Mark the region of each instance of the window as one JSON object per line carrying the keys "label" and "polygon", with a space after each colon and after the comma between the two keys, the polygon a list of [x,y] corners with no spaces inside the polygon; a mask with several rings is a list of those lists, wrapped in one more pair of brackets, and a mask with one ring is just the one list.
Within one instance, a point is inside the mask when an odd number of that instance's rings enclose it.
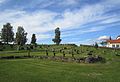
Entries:
{"label": "window", "polygon": [[112,45],[113,48],[115,48],[115,45]]}
{"label": "window", "polygon": [[117,48],[119,48],[119,45],[116,45]]}

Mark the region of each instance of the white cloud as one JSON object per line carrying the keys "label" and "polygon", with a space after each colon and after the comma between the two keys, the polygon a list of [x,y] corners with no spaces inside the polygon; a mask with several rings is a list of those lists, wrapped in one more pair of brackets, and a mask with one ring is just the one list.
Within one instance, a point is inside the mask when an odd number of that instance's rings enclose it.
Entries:
{"label": "white cloud", "polygon": [[51,35],[47,34],[36,34],[38,40],[42,40],[47,39],[53,37]]}
{"label": "white cloud", "polygon": [[59,1],[58,5],[64,6],[77,5],[78,4],[78,0],[64,0],[60,2]]}
{"label": "white cloud", "polygon": [[88,45],[92,45],[96,42],[95,41],[94,39],[84,39],[86,40],[77,41],[73,41],[69,42],[69,41],[66,43],[77,44],[79,46],[81,44]]}
{"label": "white cloud", "polygon": [[117,1],[113,0],[105,0],[107,1],[103,2],[103,4],[112,5],[110,6],[115,5],[113,6],[118,5],[120,4],[120,0],[115,0]]}
{"label": "white cloud", "polygon": [[103,18],[103,17],[100,15],[104,13],[103,10],[104,12],[104,7],[103,7],[100,5],[96,5],[92,6],[87,6],[81,9],[73,11],[68,10],[66,11],[62,14],[62,18],[58,20],[55,21],[55,26],[59,26],[64,29],[67,28],[71,29],[80,28],[80,26],[89,22],[96,21],[94,20],[99,20]]}
{"label": "white cloud", "polygon": [[0,0],[0,4],[5,2],[7,0]]}
{"label": "white cloud", "polygon": [[[27,31],[31,33],[32,32],[36,32],[38,33],[50,31],[54,29],[54,28],[58,26],[62,29],[64,30],[65,29],[69,29],[67,28],[71,29],[78,28],[80,27],[77,27],[88,22],[91,21],[91,17],[93,22],[93,20],[99,18],[96,15],[98,14],[97,11],[101,12],[102,11],[99,7],[94,10],[92,9],[93,7],[88,6],[84,8],[79,10],[71,11],[66,11],[63,13],[62,14],[49,11],[45,10],[38,11],[31,13],[21,10],[7,10],[0,12],[1,16],[0,23],[1,21],[1,24],[8,22],[10,22],[16,27],[20,25],[22,25]],[[54,17],[59,16],[60,14],[62,18],[56,18]]]}
{"label": "white cloud", "polygon": [[51,1],[50,1],[45,4],[40,4],[40,8],[44,8],[48,7],[52,5],[54,5],[55,2]]}
{"label": "white cloud", "polygon": [[[7,22],[9,22],[13,25],[15,33],[18,26],[23,26],[25,30],[28,34],[28,39],[29,37],[28,41],[30,41],[30,40],[32,33],[39,34],[41,35],[37,35],[38,37],[38,39],[44,39],[48,37],[48,35],[44,35],[44,37],[42,33],[50,31],[54,29],[53,24],[52,26],[52,22],[54,18],[56,15],[56,13],[48,11],[41,11],[30,13],[24,11],[16,10],[12,11],[14,10],[10,10],[8,11],[0,12],[1,16],[0,23],[0,28],[2,28],[2,25],[6,23]],[[7,13],[9,14],[6,14]]]}
{"label": "white cloud", "polygon": [[106,20],[101,21],[101,23],[106,24],[108,24],[120,21],[120,17],[116,16],[116,18],[114,15],[114,17],[106,19]]}
{"label": "white cloud", "polygon": [[[100,31],[106,28],[107,27],[101,26],[97,26],[83,27],[81,27],[85,25],[84,24],[96,21],[97,20],[101,20],[107,18],[109,18],[109,16],[104,16],[103,14],[105,13],[106,9],[107,8],[103,5],[99,4],[93,4],[95,5],[90,5],[83,7],[80,9],[74,10],[72,11],[68,9],[62,13],[58,13],[47,10],[38,10],[34,12],[29,12],[21,10],[7,10],[0,12],[0,27],[7,22],[10,22],[15,28],[15,32],[18,26],[23,26],[28,33],[28,37],[30,40],[32,33],[33,33],[37,34],[37,38],[40,40],[41,39],[46,39],[51,37],[53,37],[48,34],[43,34],[46,32],[51,31],[57,27],[59,26],[61,29],[65,31],[65,30],[69,29],[69,30],[78,28],[77,32],[74,31],[74,33],[69,32],[65,34],[64,32],[62,36],[63,37],[65,37],[74,35],[87,33],[92,32]],[[63,2],[69,5],[73,5],[77,4],[77,0],[66,0]],[[99,23],[111,23],[116,20],[117,17],[113,19],[108,19],[101,22]],[[52,3],[42,5],[43,9],[45,7],[47,7],[54,3],[55,2],[50,2]],[[60,17],[60,18],[58,17],[59,15]],[[69,3],[66,3],[67,2]]]}
{"label": "white cloud", "polygon": [[[0,23],[1,21],[1,25],[6,23],[7,22],[11,22],[14,27],[15,27],[15,32],[17,28],[17,27],[22,25],[28,33],[28,38],[30,38],[33,32],[34,33],[40,34],[39,36],[41,36],[42,35],[42,39],[49,38],[45,36],[43,36],[42,33],[44,33],[50,31],[54,29],[58,26],[63,30],[67,29],[71,29],[80,28],[80,26],[88,22],[93,21],[100,18],[99,15],[101,11],[102,14],[103,9],[100,5],[96,5],[94,6],[88,6],[82,9],[80,9],[73,11],[68,10],[63,13],[62,14],[53,12],[46,10],[37,11],[32,13],[27,12],[22,10],[6,10],[2,12],[0,12],[1,16]],[[81,30],[80,33],[84,33],[93,32],[99,30],[99,28],[90,28],[86,30]],[[56,16],[59,16],[60,14],[61,18],[56,18]],[[97,8],[93,10],[93,7],[95,7]],[[98,12],[99,10],[99,14]]]}
{"label": "white cloud", "polygon": [[100,40],[108,40],[109,38],[109,36],[107,36],[103,35],[105,36],[101,36],[97,39]]}
{"label": "white cloud", "polygon": [[88,28],[86,27],[82,29],[80,29],[73,31],[75,30],[64,32],[63,32],[61,37],[65,37],[76,36],[87,33],[95,32],[105,30],[103,29],[108,28],[103,26],[99,26],[97,27],[92,27]]}

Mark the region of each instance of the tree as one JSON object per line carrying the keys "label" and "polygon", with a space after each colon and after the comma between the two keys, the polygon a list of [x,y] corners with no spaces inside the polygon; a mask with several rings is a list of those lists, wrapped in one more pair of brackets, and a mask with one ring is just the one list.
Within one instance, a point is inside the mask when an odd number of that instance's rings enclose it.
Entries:
{"label": "tree", "polygon": [[110,35],[109,40],[112,40],[111,36]]}
{"label": "tree", "polygon": [[61,41],[60,36],[60,30],[61,29],[57,28],[55,30],[55,38],[51,40],[58,45],[59,45]]}
{"label": "tree", "polygon": [[35,46],[36,42],[36,36],[37,35],[33,34],[31,40],[31,44],[34,44]]}
{"label": "tree", "polygon": [[95,48],[98,48],[98,45],[96,41],[95,44]]}
{"label": "tree", "polygon": [[102,41],[100,44],[103,46],[106,46],[107,44],[107,42],[106,41]]}
{"label": "tree", "polygon": [[19,26],[17,30],[16,35],[15,41],[17,44],[22,46],[23,45],[27,42],[27,38],[25,37],[27,37],[27,33],[25,31],[23,27]]}
{"label": "tree", "polygon": [[13,28],[10,23],[6,23],[6,25],[3,25],[3,27],[1,31],[1,39],[3,42],[8,44],[9,42],[13,42],[14,40],[14,35]]}

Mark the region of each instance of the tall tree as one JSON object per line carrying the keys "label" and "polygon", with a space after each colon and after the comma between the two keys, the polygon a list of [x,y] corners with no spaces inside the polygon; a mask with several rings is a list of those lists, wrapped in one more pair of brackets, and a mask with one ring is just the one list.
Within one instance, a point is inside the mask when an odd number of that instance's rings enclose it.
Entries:
{"label": "tall tree", "polygon": [[36,36],[37,35],[33,34],[32,33],[31,44],[36,44]]}
{"label": "tall tree", "polygon": [[25,31],[23,27],[19,26],[17,30],[16,35],[15,42],[19,45],[23,45],[27,42],[27,38],[25,37],[27,37],[27,33]]}
{"label": "tall tree", "polygon": [[51,40],[58,45],[59,45],[61,41],[60,36],[60,30],[61,29],[57,28],[55,30],[55,38]]}
{"label": "tall tree", "polygon": [[10,23],[6,23],[6,25],[3,25],[3,27],[1,31],[1,39],[3,42],[8,44],[9,42],[13,42],[14,40],[14,35],[13,28]]}
{"label": "tall tree", "polygon": [[99,47],[96,41],[95,43],[95,48],[98,48]]}
{"label": "tall tree", "polygon": [[112,40],[111,36],[110,35],[109,40]]}

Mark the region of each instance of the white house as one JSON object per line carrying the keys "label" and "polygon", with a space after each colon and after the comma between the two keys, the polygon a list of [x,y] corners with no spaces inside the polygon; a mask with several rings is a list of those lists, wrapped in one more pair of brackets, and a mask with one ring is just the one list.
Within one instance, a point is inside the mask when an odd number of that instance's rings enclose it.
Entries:
{"label": "white house", "polygon": [[107,47],[116,48],[120,48],[120,35],[114,40],[107,40]]}

